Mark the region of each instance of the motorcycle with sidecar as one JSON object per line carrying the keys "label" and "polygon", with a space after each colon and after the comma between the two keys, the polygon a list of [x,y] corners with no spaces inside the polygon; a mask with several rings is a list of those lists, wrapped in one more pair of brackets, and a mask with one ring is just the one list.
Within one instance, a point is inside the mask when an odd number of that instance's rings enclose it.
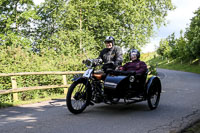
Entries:
{"label": "motorcycle with sidecar", "polygon": [[161,82],[158,76],[154,76],[150,77],[147,81],[148,70],[144,75],[138,75],[133,71],[126,71],[114,70],[113,63],[107,63],[103,64],[102,70],[96,70],[97,66],[101,65],[101,61],[97,59],[88,59],[83,62],[88,68],[82,76],[76,76],[73,80],[73,82],[69,88],[66,98],[66,102],[68,109],[71,113],[78,114],[84,111],[87,106],[97,104],[95,103],[117,104],[121,99],[126,104],[134,103],[143,101],[147,101],[150,110],[156,109],[159,103],[161,91]]}

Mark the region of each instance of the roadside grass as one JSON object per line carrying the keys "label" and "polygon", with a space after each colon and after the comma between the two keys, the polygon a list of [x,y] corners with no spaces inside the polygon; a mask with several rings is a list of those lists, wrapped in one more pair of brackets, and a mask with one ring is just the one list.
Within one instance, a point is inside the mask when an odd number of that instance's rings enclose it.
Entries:
{"label": "roadside grass", "polygon": [[200,120],[194,123],[194,124],[187,128],[182,131],[182,133],[200,133]]}
{"label": "roadside grass", "polygon": [[159,56],[156,55],[156,53],[147,53],[142,56],[144,61],[148,62],[150,64],[154,64],[156,67],[165,69],[174,70],[182,71],[186,72],[190,72],[200,74],[200,62],[199,64],[198,59],[189,61],[185,60],[187,61],[182,61],[178,59],[171,59],[163,58]]}
{"label": "roadside grass", "polygon": [[53,94],[55,95],[48,96],[44,98],[39,98],[25,101],[21,101],[21,100],[15,102],[9,103],[0,103],[0,110],[1,108],[5,108],[9,107],[22,105],[27,104],[37,103],[50,100],[55,99],[56,99],[60,98],[58,99],[65,98],[66,95],[62,94]]}
{"label": "roadside grass", "polygon": [[200,64],[197,63],[197,61],[192,61],[191,63],[189,62],[182,62],[178,60],[173,60],[163,59],[159,57],[157,57],[155,58],[150,60],[151,63],[152,61],[152,63],[157,65],[157,67],[166,69],[175,70],[187,72],[197,73],[200,74]]}

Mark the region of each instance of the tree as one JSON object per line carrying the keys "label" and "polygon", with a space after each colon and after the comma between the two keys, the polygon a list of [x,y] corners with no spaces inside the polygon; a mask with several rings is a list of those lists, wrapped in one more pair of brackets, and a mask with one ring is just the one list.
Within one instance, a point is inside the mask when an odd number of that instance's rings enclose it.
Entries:
{"label": "tree", "polygon": [[80,46],[80,43],[83,37],[86,32],[93,37],[97,44],[100,44],[100,48],[103,48],[102,40],[104,40],[105,36],[110,35],[115,36],[117,44],[127,48],[136,47],[140,47],[146,44],[146,43],[153,34],[154,25],[158,27],[164,22],[168,10],[174,9],[173,5],[172,5],[170,0],[145,0],[135,1],[131,0],[127,1],[118,0],[112,1],[114,0],[98,0],[100,1],[92,0],[73,0],[68,3],[67,7],[65,23],[64,25],[66,26],[68,30],[77,31],[81,34],[80,38],[77,38]]}
{"label": "tree", "polygon": [[167,57],[169,57],[170,49],[169,42],[165,39],[161,39],[159,43],[159,48],[157,49],[157,53],[162,56]]}
{"label": "tree", "polygon": [[191,22],[189,28],[186,29],[186,31],[185,36],[188,41],[187,48],[189,49],[187,49],[189,52],[188,56],[189,56],[194,59],[196,58],[200,58],[200,7],[198,10],[194,12],[195,16],[191,19]]}
{"label": "tree", "polygon": [[30,42],[29,38],[32,31],[31,22],[33,19],[37,17],[34,10],[33,9],[34,4],[32,0],[11,0],[9,1],[5,0],[1,0],[0,5],[0,36],[1,44],[5,46],[9,46],[13,45],[16,47],[20,45],[20,46],[27,47],[29,46],[31,42]]}
{"label": "tree", "polygon": [[186,40],[182,35],[182,31],[180,31],[180,38],[176,40],[176,44],[177,54],[176,52],[177,58],[186,59],[188,58],[187,54],[188,56],[187,46],[186,48],[187,44]]}
{"label": "tree", "polygon": [[[174,8],[170,0],[142,0],[138,1],[132,0],[128,0],[124,1],[120,0],[69,0],[45,0],[45,2],[33,9],[33,4],[32,0],[13,0],[9,1],[3,0],[0,2],[1,6],[1,17],[0,22],[3,26],[0,26],[2,30],[0,37],[3,43],[7,45],[14,45],[13,38],[18,38],[15,45],[19,45],[20,40],[26,39],[26,41],[32,42],[32,46],[36,47],[36,49],[54,49],[60,52],[72,46],[77,52],[81,51],[98,51],[104,47],[103,41],[107,35],[113,35],[116,39],[116,44],[126,48],[139,48],[147,43],[149,39],[153,34],[155,26],[159,27],[163,24],[165,24],[165,18],[167,15],[168,10],[173,10]],[[11,32],[14,37],[8,37]],[[33,24],[36,26],[31,26]]]}
{"label": "tree", "polygon": [[168,42],[170,47],[174,47],[176,43],[175,34],[174,32],[166,38]]}

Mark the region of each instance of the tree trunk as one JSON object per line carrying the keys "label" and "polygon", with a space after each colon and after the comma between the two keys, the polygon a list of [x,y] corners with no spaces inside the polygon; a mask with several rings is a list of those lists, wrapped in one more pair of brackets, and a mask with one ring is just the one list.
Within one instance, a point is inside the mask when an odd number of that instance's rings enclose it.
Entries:
{"label": "tree trunk", "polygon": [[[80,33],[83,33],[82,32],[82,10],[80,6]],[[80,38],[80,42],[79,45],[81,51],[82,48],[82,34],[81,34]]]}

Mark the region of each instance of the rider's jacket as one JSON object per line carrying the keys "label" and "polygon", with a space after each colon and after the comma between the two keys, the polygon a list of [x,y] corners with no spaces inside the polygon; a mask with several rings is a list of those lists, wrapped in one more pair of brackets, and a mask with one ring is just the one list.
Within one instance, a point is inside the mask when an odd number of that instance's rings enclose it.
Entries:
{"label": "rider's jacket", "polygon": [[144,74],[147,70],[147,64],[146,66],[145,62],[141,61],[138,59],[137,60],[130,62],[126,63],[125,65],[120,68],[121,70],[128,71],[135,71],[137,75],[138,74]]}
{"label": "rider's jacket", "polygon": [[105,48],[101,51],[99,57],[97,57],[102,59],[104,63],[115,62],[113,63],[117,66],[122,64],[123,60],[123,56],[121,48],[117,46],[113,46],[111,49]]}

